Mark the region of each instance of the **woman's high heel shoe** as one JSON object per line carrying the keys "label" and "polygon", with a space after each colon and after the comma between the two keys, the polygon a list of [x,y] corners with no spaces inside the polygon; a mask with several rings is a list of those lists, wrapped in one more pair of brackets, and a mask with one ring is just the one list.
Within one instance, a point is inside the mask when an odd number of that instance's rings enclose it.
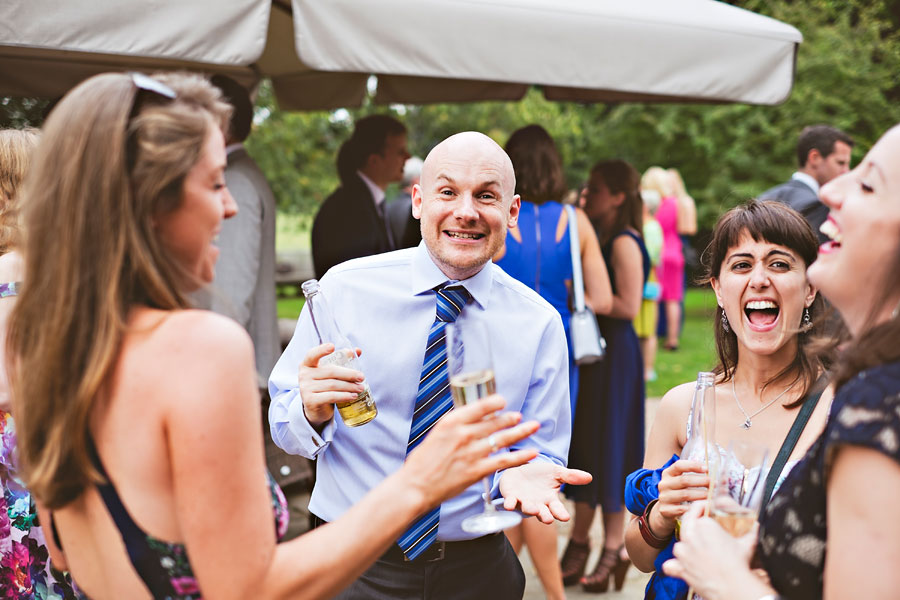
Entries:
{"label": "woman's high heel shoe", "polygon": [[610,580],[612,578],[615,591],[621,590],[629,567],[631,563],[630,559],[620,557],[622,548],[616,549],[605,548],[592,574],[586,576],[581,579],[582,588],[587,592],[602,593],[608,591]]}
{"label": "woman's high heel shoe", "polygon": [[564,586],[569,586],[578,583],[584,573],[590,550],[589,543],[579,543],[570,539],[567,545],[561,560],[561,571]]}

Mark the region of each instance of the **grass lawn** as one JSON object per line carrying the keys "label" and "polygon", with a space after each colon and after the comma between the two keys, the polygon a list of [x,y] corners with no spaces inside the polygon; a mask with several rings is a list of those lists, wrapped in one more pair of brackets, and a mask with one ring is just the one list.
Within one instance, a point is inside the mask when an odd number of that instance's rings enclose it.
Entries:
{"label": "grass lawn", "polygon": [[305,300],[306,299],[302,296],[289,298],[281,297],[277,298],[277,314],[279,319],[285,318],[295,320],[299,317],[301,311]]}
{"label": "grass lawn", "polygon": [[712,322],[715,312],[716,303],[714,294],[710,288],[688,288],[685,300],[685,317],[679,350],[672,352],[663,349],[661,342],[657,354],[656,363],[657,381],[647,383],[647,397],[659,397],[671,388],[687,381],[695,381],[698,371],[710,370],[715,365],[715,349]]}
{"label": "grass lawn", "polygon": [[310,248],[310,235],[312,223],[312,217],[279,212],[276,216],[276,247],[279,252],[301,250],[306,250]]}
{"label": "grass lawn", "polygon": [[[660,397],[671,388],[679,384],[696,379],[697,372],[710,369],[715,364],[715,352],[712,328],[712,321],[715,310],[715,296],[709,288],[690,288],[687,292],[685,302],[685,318],[679,351],[672,352],[661,349],[657,354],[656,367],[658,379],[647,384],[647,397]],[[296,320],[302,308],[304,301],[303,296],[295,298],[278,298],[278,317]]]}

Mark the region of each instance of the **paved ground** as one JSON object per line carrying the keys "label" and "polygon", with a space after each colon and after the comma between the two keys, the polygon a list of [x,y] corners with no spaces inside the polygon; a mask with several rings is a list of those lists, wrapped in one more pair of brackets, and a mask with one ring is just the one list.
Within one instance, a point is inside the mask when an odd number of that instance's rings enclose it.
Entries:
{"label": "paved ground", "polygon": [[[605,594],[585,593],[578,585],[565,588],[568,600],[579,599],[612,600],[641,600],[644,596],[644,589],[650,574],[645,574],[632,567],[628,572],[623,589],[619,592],[610,591]],[[519,556],[527,577],[524,600],[538,600],[546,597],[526,549]],[[591,534],[591,544],[594,549],[588,562],[588,571],[592,569],[599,556],[599,550],[602,546],[603,542],[602,524],[600,519],[596,519]],[[561,554],[565,547],[571,525],[567,523],[559,523],[559,530],[560,534],[558,547]]]}
{"label": "paved ground", "polygon": [[[619,592],[610,591],[605,594],[586,593],[578,586],[571,586],[566,588],[567,598],[571,600],[576,599],[616,600],[638,600],[643,599],[645,586],[650,576],[640,572],[632,566],[628,572],[623,589]],[[524,600],[537,600],[545,598],[539,579],[534,569],[527,551],[523,549],[520,558],[527,577]],[[595,519],[590,536],[593,551],[588,561],[588,573],[592,569],[599,556],[599,550],[603,543],[602,519]],[[645,413],[646,423],[645,431],[649,432],[659,402],[659,398],[652,398],[647,400]],[[571,525],[570,523],[558,523],[559,536],[558,551],[561,555],[565,547]],[[570,514],[574,512],[573,507],[569,505]]]}

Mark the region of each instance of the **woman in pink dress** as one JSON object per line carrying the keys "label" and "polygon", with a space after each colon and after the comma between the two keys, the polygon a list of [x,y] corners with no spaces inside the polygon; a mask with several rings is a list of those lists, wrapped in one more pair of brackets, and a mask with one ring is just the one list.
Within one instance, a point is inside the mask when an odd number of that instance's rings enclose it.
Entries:
{"label": "woman in pink dress", "polygon": [[671,186],[670,177],[664,169],[655,166],[649,168],[642,177],[641,186],[643,190],[656,190],[662,198],[656,217],[663,231],[663,244],[660,263],[657,268],[657,274],[661,287],[661,305],[665,311],[666,325],[666,340],[663,346],[669,350],[677,350],[679,342],[681,318],[681,304],[684,293],[684,258],[678,226],[678,200]]}

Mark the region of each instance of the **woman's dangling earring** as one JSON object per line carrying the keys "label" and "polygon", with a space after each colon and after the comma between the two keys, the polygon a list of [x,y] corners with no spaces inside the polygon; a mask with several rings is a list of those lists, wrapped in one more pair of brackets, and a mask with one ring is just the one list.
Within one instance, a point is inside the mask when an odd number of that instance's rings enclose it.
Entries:
{"label": "woman's dangling earring", "polygon": [[813,325],[810,315],[808,306],[804,310],[801,327],[801,331],[805,333],[812,329]]}
{"label": "woman's dangling earring", "polygon": [[723,308],[721,315],[721,323],[724,330],[727,333],[731,331],[730,328],[728,320],[725,312]]}

